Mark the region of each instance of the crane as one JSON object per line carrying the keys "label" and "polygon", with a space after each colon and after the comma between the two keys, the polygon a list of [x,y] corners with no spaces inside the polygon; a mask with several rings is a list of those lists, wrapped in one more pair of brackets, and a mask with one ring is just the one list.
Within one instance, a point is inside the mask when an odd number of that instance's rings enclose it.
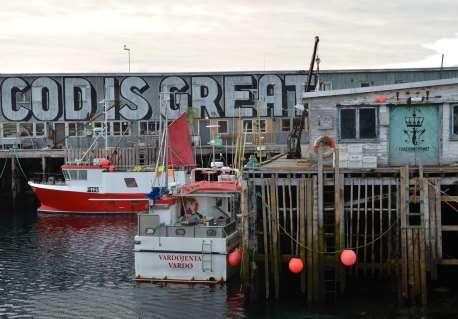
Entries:
{"label": "crane", "polygon": [[[301,158],[301,140],[302,132],[304,129],[304,123],[306,115],[308,115],[308,109],[304,104],[304,108],[301,115],[296,117],[293,123],[293,127],[288,137],[287,146],[287,159],[297,159]],[[312,83],[312,77],[315,63],[316,59],[316,55],[319,41],[319,37],[315,35],[315,40],[313,52],[308,74],[306,79],[305,92],[308,92],[315,88],[316,84],[316,76],[313,86]]]}

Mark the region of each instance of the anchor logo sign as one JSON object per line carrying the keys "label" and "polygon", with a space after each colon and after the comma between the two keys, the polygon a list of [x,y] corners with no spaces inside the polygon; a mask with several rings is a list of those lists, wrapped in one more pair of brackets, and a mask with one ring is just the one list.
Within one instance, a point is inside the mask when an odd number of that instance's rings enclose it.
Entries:
{"label": "anchor logo sign", "polygon": [[419,145],[424,142],[423,136],[426,130],[422,128],[424,119],[424,117],[417,116],[416,112],[414,111],[410,117],[405,117],[405,123],[407,127],[408,128],[402,131],[406,134],[407,138],[404,142],[408,143],[410,142],[415,146]]}

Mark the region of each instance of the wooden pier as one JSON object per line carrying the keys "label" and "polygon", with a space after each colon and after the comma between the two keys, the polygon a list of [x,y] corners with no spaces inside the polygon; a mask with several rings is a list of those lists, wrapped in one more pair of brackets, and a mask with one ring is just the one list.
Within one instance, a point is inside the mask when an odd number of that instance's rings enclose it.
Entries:
{"label": "wooden pier", "polygon": [[[428,285],[438,279],[438,265],[458,265],[458,256],[443,253],[444,232],[458,234],[458,186],[458,167],[397,167],[370,169],[342,169],[330,167],[322,167],[306,160],[291,160],[277,158],[255,170],[246,172],[247,192],[242,216],[244,248],[244,274],[242,278],[247,289],[256,290],[267,299],[280,299],[285,278],[290,277],[299,282],[298,288],[309,305],[335,301],[352,280],[383,279],[393,284],[401,300],[414,304],[426,304],[428,300]],[[354,250],[359,258],[354,267],[344,267],[340,261],[340,253],[345,248]],[[297,276],[289,274],[287,264],[291,257],[301,257],[305,269]],[[445,224],[442,220],[445,215],[454,224]]]}

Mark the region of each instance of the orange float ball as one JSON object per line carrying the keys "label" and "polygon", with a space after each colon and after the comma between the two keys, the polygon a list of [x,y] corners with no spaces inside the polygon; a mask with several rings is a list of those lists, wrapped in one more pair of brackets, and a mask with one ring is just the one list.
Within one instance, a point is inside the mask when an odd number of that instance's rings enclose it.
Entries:
{"label": "orange float ball", "polygon": [[289,269],[291,272],[296,274],[300,273],[303,269],[303,263],[301,259],[302,258],[298,258],[295,257],[291,258],[288,265]]}
{"label": "orange float ball", "polygon": [[357,260],[357,256],[355,252],[353,250],[349,249],[344,249],[341,254],[340,257],[342,264],[349,267],[354,265],[355,264]]}
{"label": "orange float ball", "polygon": [[229,254],[228,258],[228,262],[231,267],[236,267],[240,265],[242,256],[240,251],[237,249],[234,250],[234,251]]}
{"label": "orange float ball", "polygon": [[109,167],[111,163],[108,159],[105,159],[101,161],[100,165],[101,167],[106,169],[109,168]]}

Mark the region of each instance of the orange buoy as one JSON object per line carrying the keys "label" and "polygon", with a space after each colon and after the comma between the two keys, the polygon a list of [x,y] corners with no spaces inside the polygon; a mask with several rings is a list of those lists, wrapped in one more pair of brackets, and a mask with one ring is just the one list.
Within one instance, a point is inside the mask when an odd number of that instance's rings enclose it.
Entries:
{"label": "orange buoy", "polygon": [[291,272],[296,274],[301,272],[303,269],[303,263],[301,259],[301,258],[294,257],[290,259],[288,266]]}
{"label": "orange buoy", "polygon": [[342,264],[349,267],[354,265],[355,264],[357,260],[357,256],[355,252],[353,250],[349,249],[344,249],[341,254],[340,257]]}
{"label": "orange buoy", "polygon": [[106,159],[105,159],[101,161],[100,166],[105,169],[108,169],[111,163],[110,160]]}
{"label": "orange buoy", "polygon": [[240,251],[238,250],[240,249],[235,249],[234,251],[229,254],[228,258],[228,262],[231,267],[236,267],[240,265],[242,256]]}

